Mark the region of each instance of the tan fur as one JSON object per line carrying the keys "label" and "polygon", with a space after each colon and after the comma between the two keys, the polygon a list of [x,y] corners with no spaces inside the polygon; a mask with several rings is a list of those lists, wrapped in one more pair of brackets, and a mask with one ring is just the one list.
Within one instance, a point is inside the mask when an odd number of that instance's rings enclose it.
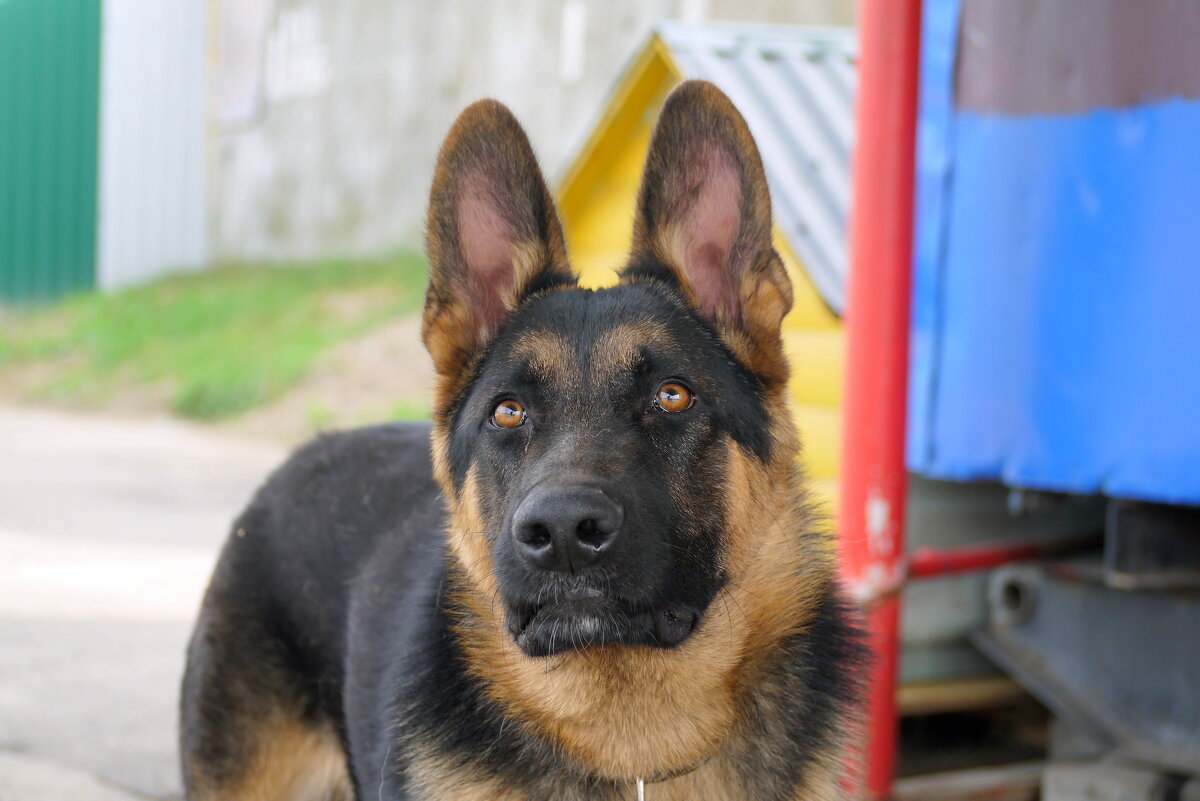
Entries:
{"label": "tan fur", "polygon": [[350,801],[353,797],[345,756],[337,736],[330,726],[314,727],[303,723],[282,710],[254,723],[255,730],[250,739],[251,753],[240,775],[231,784],[219,786],[197,786],[195,796],[198,801]]}
{"label": "tan fur", "polygon": [[464,480],[461,494],[452,508],[449,538],[451,551],[459,566],[473,586],[491,603],[497,596],[498,590],[495,579],[489,539],[484,520],[479,510],[478,472],[473,465]]}
{"label": "tan fur", "polygon": [[[413,770],[416,785],[423,790],[422,798],[431,801],[529,801],[528,791],[507,786],[501,781],[493,779],[480,780],[471,770],[447,764],[435,758],[424,757],[416,760]],[[655,801],[741,801],[746,795],[740,780],[737,762],[715,758],[678,777],[649,782],[646,786],[646,797]],[[793,801],[839,801],[843,798],[836,758],[830,758],[810,767],[806,784],[795,797]],[[636,779],[619,782],[615,792],[594,791],[586,797],[587,801],[633,801],[636,797]],[[555,801],[576,801],[576,799],[555,797]]]}
{"label": "tan fur", "polygon": [[572,348],[564,338],[554,333],[543,330],[533,330],[525,333],[513,343],[511,354],[514,359],[525,362],[542,379],[568,385],[578,384],[579,367]]}
{"label": "tan fur", "polygon": [[841,748],[834,748],[819,756],[817,761],[810,765],[806,774],[806,780],[803,787],[799,788],[793,797],[793,801],[841,801],[847,797],[846,786],[843,782],[846,768],[844,757]]}
{"label": "tan fur", "polygon": [[[647,785],[647,798],[656,801],[739,801],[746,796],[739,777],[738,764],[735,760],[718,758],[710,761],[690,772],[679,777]],[[826,761],[834,764],[833,770],[826,764],[817,764],[810,767],[804,786],[795,797],[794,801],[839,801],[843,798],[836,766],[837,758],[831,758]],[[631,793],[625,796],[632,801],[635,796]]]}
{"label": "tan fur", "polygon": [[637,323],[628,323],[615,326],[605,332],[590,348],[589,355],[592,368],[598,375],[608,375],[622,372],[628,369],[639,356],[643,347],[669,341],[669,334],[664,325],[648,321]]}
{"label": "tan fur", "polygon": [[480,779],[473,772],[429,754],[422,754],[413,759],[411,775],[416,796],[426,801],[528,801],[527,795],[522,791],[512,787],[497,779]]}
{"label": "tan fur", "polygon": [[[686,774],[651,784],[647,792],[657,801],[734,800],[743,797],[740,754],[754,746],[741,739],[737,708],[745,693],[752,692],[781,639],[804,628],[833,576],[832,551],[823,533],[795,534],[799,531],[815,532],[800,491],[801,476],[796,464],[798,445],[782,391],[766,398],[773,415],[774,460],[766,466],[727,441],[726,507],[730,510],[727,561],[730,583],[713,599],[702,627],[677,650],[609,646],[543,659],[525,657],[506,632],[503,608],[498,603],[487,539],[471,535],[480,528],[474,470],[469,474],[454,508],[451,538],[459,566],[469,574],[468,590],[456,599],[461,611],[457,629],[471,669],[508,713],[547,735],[571,755],[600,774],[627,783],[630,791],[615,798],[632,798],[633,779],[662,776],[691,768]],[[480,781],[470,770],[451,768],[432,760],[420,770],[438,789],[430,798],[448,801],[522,798],[497,781]],[[840,749],[833,744],[827,753],[815,755],[796,801],[832,801],[842,797]],[[627,343],[635,332],[625,331],[620,338]]]}

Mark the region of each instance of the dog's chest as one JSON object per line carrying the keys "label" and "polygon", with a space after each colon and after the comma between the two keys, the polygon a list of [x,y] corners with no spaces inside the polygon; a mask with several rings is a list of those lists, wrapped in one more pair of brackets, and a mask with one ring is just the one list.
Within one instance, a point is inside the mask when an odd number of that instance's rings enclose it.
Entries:
{"label": "dog's chest", "polygon": [[780,793],[778,786],[771,788],[753,777],[739,776],[727,766],[714,761],[684,775],[666,780],[645,782],[640,795],[636,782],[605,782],[597,784],[586,783],[560,776],[545,776],[531,786],[516,787],[500,779],[483,778],[465,768],[450,769],[433,761],[423,764],[414,772],[420,792],[416,797],[433,801],[699,801],[835,801],[839,798],[837,781],[831,776],[810,776],[803,786]]}

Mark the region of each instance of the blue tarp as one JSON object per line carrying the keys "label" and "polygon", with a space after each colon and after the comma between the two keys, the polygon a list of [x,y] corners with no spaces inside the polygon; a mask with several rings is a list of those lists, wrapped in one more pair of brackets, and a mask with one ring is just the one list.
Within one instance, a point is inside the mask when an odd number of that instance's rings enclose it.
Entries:
{"label": "blue tarp", "polygon": [[918,180],[908,457],[910,469],[930,477],[957,480],[990,479],[1017,486],[1200,505],[1200,101],[1175,99],[1119,109],[1097,108],[1080,114],[1036,115],[967,112],[954,108],[952,91],[958,0],[927,0],[924,33],[921,119],[918,134]]}

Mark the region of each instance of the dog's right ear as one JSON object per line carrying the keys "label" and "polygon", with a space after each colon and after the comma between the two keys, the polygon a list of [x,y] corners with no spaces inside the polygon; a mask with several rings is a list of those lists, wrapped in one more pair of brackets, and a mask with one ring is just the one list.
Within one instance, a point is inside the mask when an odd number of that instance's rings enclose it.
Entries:
{"label": "dog's right ear", "polygon": [[421,333],[439,377],[439,403],[448,400],[469,367],[519,303],[532,293],[553,287],[574,285],[577,279],[569,268],[561,223],[525,132],[511,112],[498,101],[487,99],[469,105],[453,124],[440,150],[431,189],[426,235],[430,274]]}

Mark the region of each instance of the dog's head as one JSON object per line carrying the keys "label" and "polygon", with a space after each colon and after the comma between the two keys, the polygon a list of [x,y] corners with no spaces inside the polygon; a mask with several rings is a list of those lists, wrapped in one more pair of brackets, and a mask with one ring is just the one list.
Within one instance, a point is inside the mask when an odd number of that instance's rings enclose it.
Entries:
{"label": "dog's head", "polygon": [[633,248],[616,287],[594,291],[576,287],[557,213],[528,141],[512,114],[496,101],[480,101],[462,112],[442,146],[431,192],[427,237],[431,273],[422,332],[439,377],[434,412],[435,471],[451,507],[450,544],[456,567],[498,608],[497,619],[526,656],[540,656],[610,644],[673,649],[700,628],[712,600],[754,548],[755,528],[770,525],[755,502],[796,453],[784,400],[787,373],[779,327],[792,302],[790,281],[772,245],[769,197],[761,161],[745,123],[728,99],[711,84],[688,81],[669,95],[653,136],[637,204]]}

